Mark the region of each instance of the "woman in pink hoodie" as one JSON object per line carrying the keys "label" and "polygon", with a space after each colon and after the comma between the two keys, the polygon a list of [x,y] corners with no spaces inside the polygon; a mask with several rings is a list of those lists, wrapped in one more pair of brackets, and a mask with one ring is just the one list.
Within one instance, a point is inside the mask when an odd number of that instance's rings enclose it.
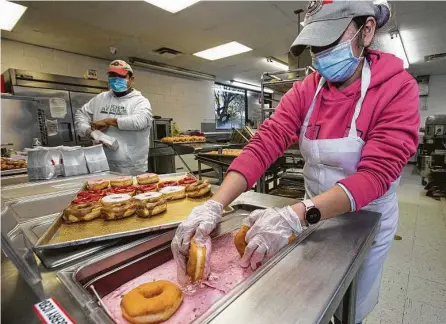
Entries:
{"label": "woman in pink hoodie", "polygon": [[284,153],[290,145],[298,141],[301,153],[305,160],[304,175],[307,200],[281,208],[271,208],[251,213],[244,222],[250,229],[246,236],[247,247],[241,261],[242,266],[256,268],[261,261],[272,256],[288,243],[289,237],[302,231],[302,224],[315,222],[360,209],[382,213],[380,229],[358,274],[356,323],[361,322],[377,303],[383,266],[398,224],[398,205],[396,190],[402,170],[417,148],[420,118],[418,110],[418,90],[416,82],[410,74],[404,70],[402,60],[390,54],[369,49],[377,29],[385,25],[390,17],[390,9],[385,1],[375,5],[372,1],[320,1],[310,1],[305,18],[305,26],[289,50],[298,56],[306,46],[310,47],[316,72],[306,77],[304,81],[294,83],[293,87],[282,99],[271,118],[263,124],[239,157],[232,163],[220,188],[211,200],[193,210],[187,220],[180,225],[172,242],[172,248],[180,276],[184,271],[191,238],[194,234],[196,243],[202,245],[221,218],[222,210],[244,191],[249,189],[273,162]]}

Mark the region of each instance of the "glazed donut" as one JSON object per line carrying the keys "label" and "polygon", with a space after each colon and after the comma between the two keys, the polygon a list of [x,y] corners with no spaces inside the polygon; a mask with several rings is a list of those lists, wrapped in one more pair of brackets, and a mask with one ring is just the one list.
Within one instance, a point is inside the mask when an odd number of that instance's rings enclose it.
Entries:
{"label": "glazed donut", "polygon": [[151,173],[146,173],[148,174],[144,174],[136,176],[137,183],[141,185],[151,184],[156,183],[159,181],[159,177],[157,174]]}
{"label": "glazed donut", "polygon": [[141,185],[137,187],[137,192],[141,193],[148,192],[152,192],[157,191],[158,187],[156,184],[150,184],[146,185]]}
{"label": "glazed donut", "polygon": [[117,187],[128,186],[132,186],[133,184],[133,177],[131,176],[124,176],[113,179],[111,179],[110,182],[111,187]]}
{"label": "glazed donut", "polygon": [[206,181],[201,180],[189,185],[186,187],[186,191],[187,197],[192,198],[196,198],[201,197],[206,195],[211,192],[211,187],[209,183]]}
{"label": "glazed donut", "polygon": [[78,199],[79,198],[83,198],[93,196],[100,196],[102,197],[106,195],[106,190],[88,190],[86,191],[82,191],[77,194]]}
{"label": "glazed donut", "polygon": [[187,186],[189,185],[197,182],[197,179],[193,177],[186,177],[178,181],[179,185],[184,186],[188,187]]}
{"label": "glazed donut", "polygon": [[102,208],[101,213],[102,217],[106,220],[114,220],[129,217],[136,213],[137,205],[130,195],[126,194],[114,194],[105,196],[101,200]]}
{"label": "glazed donut", "polygon": [[74,199],[68,207],[64,210],[62,218],[67,223],[74,223],[82,221],[89,221],[100,217],[101,213],[101,206],[99,200],[103,197],[96,195],[98,196],[93,196],[85,197]]}
{"label": "glazed donut", "polygon": [[158,192],[147,192],[135,196],[134,198],[138,204],[137,211],[137,215],[143,218],[148,217],[159,214],[167,210],[167,203],[166,199],[164,199],[162,194]]}
{"label": "glazed donut", "polygon": [[106,195],[121,194],[128,194],[132,196],[133,196],[136,194],[137,188],[133,186],[125,186],[121,187],[115,187],[111,188],[106,191]]}
{"label": "glazed donut", "polygon": [[205,246],[201,247],[197,246],[194,237],[191,241],[189,252],[189,256],[186,271],[188,276],[191,280],[191,282],[195,282],[203,280],[206,280],[209,275],[210,271],[210,263],[211,245],[211,241],[209,236],[205,243]]}
{"label": "glazed donut", "polygon": [[88,189],[93,190],[101,190],[106,189],[109,187],[110,183],[110,181],[103,179],[95,179],[87,181],[87,185]]}
{"label": "glazed donut", "polygon": [[[247,245],[246,240],[246,235],[249,230],[249,227],[245,225],[242,225],[240,229],[234,238],[234,243],[237,250],[241,257],[242,257],[245,251]],[[296,237],[293,233],[289,238],[288,240],[288,244],[292,243],[296,238]]]}
{"label": "glazed donut", "polygon": [[181,186],[167,186],[169,187],[165,187],[159,190],[159,192],[163,194],[164,198],[168,200],[174,200],[181,199],[186,197],[185,188]]}
{"label": "glazed donut", "polygon": [[170,318],[179,308],[183,300],[183,293],[179,287],[168,281],[164,280],[160,280],[143,284],[130,291],[123,296],[120,306],[123,317],[131,323],[138,324],[148,324],[164,322]]}
{"label": "glazed donut", "polygon": [[158,188],[161,189],[167,187],[169,187],[178,186],[178,182],[176,181],[163,181],[158,184]]}

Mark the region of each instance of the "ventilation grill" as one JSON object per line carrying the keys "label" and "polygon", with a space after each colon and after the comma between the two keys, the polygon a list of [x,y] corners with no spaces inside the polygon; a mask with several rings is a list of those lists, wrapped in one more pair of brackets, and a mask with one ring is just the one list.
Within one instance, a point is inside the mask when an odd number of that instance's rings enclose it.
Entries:
{"label": "ventilation grill", "polygon": [[424,58],[425,62],[429,62],[439,60],[446,59],[446,53],[438,53],[440,54],[436,54],[425,56]]}
{"label": "ventilation grill", "polygon": [[165,47],[161,47],[153,51],[154,53],[158,55],[169,59],[179,56],[183,53],[174,49],[169,48]]}

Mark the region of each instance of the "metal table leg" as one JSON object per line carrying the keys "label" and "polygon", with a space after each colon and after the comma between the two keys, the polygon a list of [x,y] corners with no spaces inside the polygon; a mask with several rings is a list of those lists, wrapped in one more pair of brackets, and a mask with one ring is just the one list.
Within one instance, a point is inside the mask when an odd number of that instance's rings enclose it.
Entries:
{"label": "metal table leg", "polygon": [[356,324],[355,322],[356,310],[356,300],[357,282],[357,278],[356,274],[346,292],[342,302],[343,303],[342,320],[342,324]]}
{"label": "metal table leg", "polygon": [[201,162],[200,160],[197,161],[198,163],[197,162],[198,166],[198,179],[201,180],[202,180],[202,175]]}

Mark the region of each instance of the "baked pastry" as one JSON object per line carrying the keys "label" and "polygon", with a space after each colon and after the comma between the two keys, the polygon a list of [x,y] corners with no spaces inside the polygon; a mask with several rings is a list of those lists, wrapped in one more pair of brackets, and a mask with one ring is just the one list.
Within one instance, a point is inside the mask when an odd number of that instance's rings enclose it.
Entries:
{"label": "baked pastry", "polygon": [[70,204],[64,211],[62,216],[63,220],[67,223],[74,223],[84,221],[89,221],[97,218],[101,216],[101,205],[99,202],[102,196],[96,195],[89,195],[91,196],[78,198],[73,200]]}
{"label": "baked pastry", "polygon": [[113,187],[107,190],[106,193],[107,195],[118,194],[130,194],[128,195],[133,196],[136,194],[137,188],[133,186],[125,186],[121,187]]}
{"label": "baked pastry", "polygon": [[101,179],[94,179],[88,181],[87,184],[88,189],[93,190],[101,190],[109,188],[110,182],[109,180]]}
{"label": "baked pastry", "polygon": [[162,141],[160,142],[169,144],[178,143],[197,142],[206,142],[206,138],[203,136],[171,136],[169,137],[165,137],[160,140]]}
{"label": "baked pastry", "polygon": [[98,196],[102,197],[106,195],[106,190],[85,190],[87,191],[82,191],[77,194],[78,199],[79,198],[83,198],[93,196]]}
{"label": "baked pastry", "polygon": [[133,177],[131,176],[124,176],[113,179],[111,179],[110,182],[111,187],[117,187],[128,186],[132,186],[133,184]]}
{"label": "baked pastry", "polygon": [[197,179],[193,177],[186,177],[178,181],[178,183],[179,185],[187,187],[189,185],[197,182]]}
{"label": "baked pastry", "polygon": [[168,200],[174,200],[181,199],[186,197],[185,188],[181,186],[168,186],[170,187],[165,187],[159,190],[159,192],[163,194],[164,198]]}
{"label": "baked pastry", "polygon": [[102,217],[106,220],[114,220],[128,217],[132,216],[136,213],[137,205],[130,195],[126,194],[113,194],[105,196],[101,200],[102,208],[101,213]]}
{"label": "baked pastry", "polygon": [[159,177],[157,174],[151,173],[146,173],[148,174],[144,174],[136,176],[136,181],[137,179],[138,184],[143,185],[156,183],[159,181]]}
{"label": "baked pastry", "polygon": [[134,197],[138,204],[137,209],[137,215],[144,218],[159,214],[167,210],[167,201],[160,192],[147,192],[145,193],[139,194]]}
{"label": "baked pastry", "polygon": [[174,186],[178,186],[178,182],[176,181],[163,181],[158,184],[158,188],[161,189],[165,187]]}
{"label": "baked pastry", "polygon": [[138,324],[150,324],[163,322],[169,319],[179,308],[183,300],[183,293],[179,287],[169,281],[161,280],[143,284],[131,290],[123,296],[120,305],[122,314],[125,319],[131,323]]}
{"label": "baked pastry", "polygon": [[187,186],[186,189],[186,193],[188,198],[197,198],[202,197],[210,193],[211,191],[211,186],[208,182],[203,180],[200,180],[196,182]]}
{"label": "baked pastry", "polygon": [[188,276],[191,280],[191,282],[198,282],[196,281],[206,280],[209,275],[210,271],[210,263],[211,245],[211,241],[209,236],[206,241],[204,246],[201,247],[197,245],[194,238],[191,240],[189,252],[189,256],[187,264],[186,272]]}
{"label": "baked pastry", "polygon": [[139,193],[150,192],[154,192],[158,190],[158,188],[157,184],[150,184],[146,185],[141,185],[137,187],[137,192]]}
{"label": "baked pastry", "polygon": [[[245,225],[242,225],[240,229],[234,238],[234,243],[237,250],[241,257],[242,257],[245,251],[247,244],[246,239],[246,235],[249,230],[249,227]],[[296,237],[293,233],[289,238],[288,240],[288,244],[292,243],[296,238]]]}

